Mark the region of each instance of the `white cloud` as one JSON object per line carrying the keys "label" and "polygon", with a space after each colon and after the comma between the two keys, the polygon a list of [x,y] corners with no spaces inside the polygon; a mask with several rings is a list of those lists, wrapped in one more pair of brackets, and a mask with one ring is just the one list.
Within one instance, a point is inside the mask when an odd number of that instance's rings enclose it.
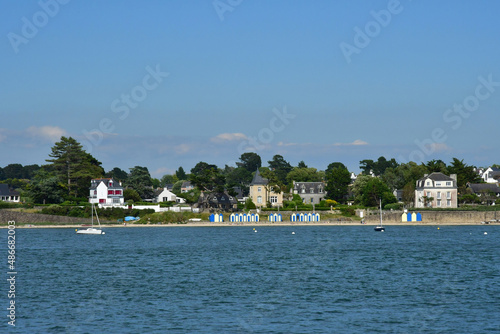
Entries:
{"label": "white cloud", "polygon": [[175,148],[174,149],[177,154],[185,154],[191,151],[191,146],[187,144],[182,144],[175,146]]}
{"label": "white cloud", "polygon": [[369,143],[362,140],[358,139],[350,143],[335,143],[334,146],[358,146],[369,145],[367,144]]}
{"label": "white cloud", "polygon": [[427,145],[432,152],[440,152],[447,151],[451,149],[449,146],[444,143],[432,143],[429,145]]}
{"label": "white cloud", "polygon": [[235,141],[244,140],[248,138],[245,134],[241,133],[223,133],[209,139],[213,142],[218,143],[231,141]]}
{"label": "white cloud", "polygon": [[32,126],[26,129],[27,134],[33,137],[52,142],[54,142],[58,141],[61,137],[61,136],[65,136],[67,134],[66,130],[56,126],[42,126],[40,127]]}

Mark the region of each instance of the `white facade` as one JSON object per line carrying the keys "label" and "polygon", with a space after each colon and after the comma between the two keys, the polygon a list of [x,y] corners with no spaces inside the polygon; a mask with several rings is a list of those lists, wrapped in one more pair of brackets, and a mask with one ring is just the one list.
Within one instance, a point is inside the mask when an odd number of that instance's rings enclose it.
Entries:
{"label": "white facade", "polygon": [[177,196],[166,188],[164,188],[162,192],[156,197],[156,202],[176,202],[177,198]]}
{"label": "white facade", "polygon": [[[500,169],[490,167],[484,171],[481,175],[482,179],[487,183],[493,183],[491,184],[497,183],[499,182],[498,177],[500,174]],[[494,177],[496,176],[497,178]]]}
{"label": "white facade", "polygon": [[101,206],[115,206],[124,205],[124,199],[123,188],[120,183],[112,179],[91,179],[91,185],[89,195],[89,202]]}

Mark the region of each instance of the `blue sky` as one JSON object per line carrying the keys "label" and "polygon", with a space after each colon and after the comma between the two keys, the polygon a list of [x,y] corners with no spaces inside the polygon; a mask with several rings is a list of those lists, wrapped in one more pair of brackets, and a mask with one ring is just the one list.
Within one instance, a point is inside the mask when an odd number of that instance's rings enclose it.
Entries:
{"label": "blue sky", "polygon": [[234,164],[243,152],[253,151],[261,155],[264,165],[277,153],[294,165],[303,159],[309,166],[324,170],[330,162],[341,161],[356,173],[362,159],[396,158],[399,162],[462,159],[468,164],[483,166],[499,163],[496,135],[498,131],[497,113],[500,102],[500,22],[497,17],[500,5],[497,1],[349,1],[310,1],[228,0],[212,1],[85,1],[71,0],[13,1],[1,0],[0,27],[1,80],[0,85],[0,167],[11,163],[44,164],[53,145],[62,135],[74,137],[109,170],[116,166],[127,171],[133,166],[146,166],[155,178],[174,171],[180,166],[189,171],[199,160],[221,166]]}

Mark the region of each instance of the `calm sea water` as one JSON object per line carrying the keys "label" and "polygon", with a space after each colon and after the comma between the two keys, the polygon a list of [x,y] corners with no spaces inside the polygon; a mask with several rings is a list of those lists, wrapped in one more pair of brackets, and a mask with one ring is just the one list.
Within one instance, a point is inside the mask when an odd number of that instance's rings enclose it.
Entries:
{"label": "calm sea water", "polygon": [[[17,229],[16,329],[8,328],[6,315],[0,328],[19,333],[500,333],[500,226],[444,226],[438,227],[388,226],[385,233],[374,232],[371,226],[294,227],[258,227],[256,234],[251,227],[225,227],[125,228],[107,229],[104,236],[76,235],[74,229]],[[3,280],[2,284],[4,312],[8,304],[7,286]],[[8,270],[5,264],[4,276]]]}

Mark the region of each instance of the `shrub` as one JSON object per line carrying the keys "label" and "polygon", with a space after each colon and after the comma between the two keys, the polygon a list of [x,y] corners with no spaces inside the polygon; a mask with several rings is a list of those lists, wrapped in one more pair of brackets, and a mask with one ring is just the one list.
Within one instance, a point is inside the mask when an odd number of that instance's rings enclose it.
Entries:
{"label": "shrub", "polygon": [[384,206],[384,209],[387,210],[399,210],[403,209],[404,204],[402,203],[392,203]]}

